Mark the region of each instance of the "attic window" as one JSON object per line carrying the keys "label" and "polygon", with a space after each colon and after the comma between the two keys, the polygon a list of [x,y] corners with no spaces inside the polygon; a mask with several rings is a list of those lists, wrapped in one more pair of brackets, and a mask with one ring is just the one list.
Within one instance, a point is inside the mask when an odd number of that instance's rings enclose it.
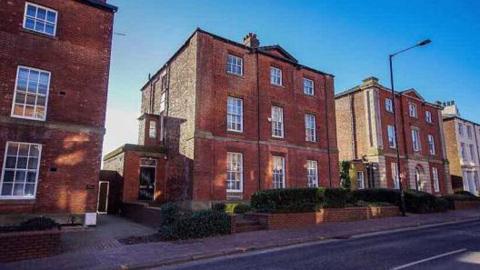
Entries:
{"label": "attic window", "polygon": [[270,69],[270,74],[271,84],[275,85],[282,86],[282,70],[278,68],[272,67]]}

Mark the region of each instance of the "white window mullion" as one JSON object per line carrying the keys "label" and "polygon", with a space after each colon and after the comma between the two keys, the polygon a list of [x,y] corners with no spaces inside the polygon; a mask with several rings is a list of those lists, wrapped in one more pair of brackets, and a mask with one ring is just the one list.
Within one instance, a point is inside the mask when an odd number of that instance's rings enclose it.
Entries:
{"label": "white window mullion", "polygon": [[273,163],[272,182],[273,188],[276,189],[285,188],[285,158],[281,156],[273,156]]}
{"label": "white window mullion", "polygon": [[228,97],[227,100],[227,130],[230,131],[239,132],[243,132],[243,100],[240,98]]}
{"label": "white window mullion", "polygon": [[243,192],[243,154],[241,153],[228,152],[227,155],[227,192]]}
{"label": "white window mullion", "polygon": [[317,161],[313,160],[308,160],[307,163],[307,183],[308,187],[318,187],[318,168]]}
{"label": "white window mullion", "polygon": [[276,106],[272,106],[271,118],[272,126],[272,137],[281,138],[285,137],[284,136],[284,131],[283,112],[283,108],[281,107]]}

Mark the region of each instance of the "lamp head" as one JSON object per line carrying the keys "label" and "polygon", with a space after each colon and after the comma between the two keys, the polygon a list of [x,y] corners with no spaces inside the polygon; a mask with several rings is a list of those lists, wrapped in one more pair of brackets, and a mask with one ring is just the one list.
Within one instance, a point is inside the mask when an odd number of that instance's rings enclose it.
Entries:
{"label": "lamp head", "polygon": [[430,42],[431,44],[431,40],[429,39],[425,39],[427,40],[424,40],[418,43],[417,46],[424,46],[429,44]]}

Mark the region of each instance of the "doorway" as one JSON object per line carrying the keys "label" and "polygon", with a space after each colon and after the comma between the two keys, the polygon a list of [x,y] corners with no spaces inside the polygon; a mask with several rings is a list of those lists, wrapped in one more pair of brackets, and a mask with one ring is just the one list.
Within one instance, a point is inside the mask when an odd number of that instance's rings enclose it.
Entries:
{"label": "doorway", "polygon": [[139,188],[138,200],[146,200],[150,201],[154,199],[155,181],[155,167],[140,167]]}
{"label": "doorway", "polygon": [[109,182],[107,181],[100,181],[99,184],[98,198],[97,207],[97,213],[100,214],[107,214],[108,210],[109,187]]}

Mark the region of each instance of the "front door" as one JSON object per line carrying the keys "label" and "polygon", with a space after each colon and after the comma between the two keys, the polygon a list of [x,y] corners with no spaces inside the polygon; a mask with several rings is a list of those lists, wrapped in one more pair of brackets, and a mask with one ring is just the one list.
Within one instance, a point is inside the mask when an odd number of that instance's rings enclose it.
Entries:
{"label": "front door", "polygon": [[155,178],[155,167],[140,167],[139,191],[138,199],[141,200],[153,200],[154,196]]}
{"label": "front door", "polygon": [[97,205],[97,213],[100,214],[106,214],[108,210],[109,189],[109,182],[107,181],[100,181],[99,184],[98,198]]}

